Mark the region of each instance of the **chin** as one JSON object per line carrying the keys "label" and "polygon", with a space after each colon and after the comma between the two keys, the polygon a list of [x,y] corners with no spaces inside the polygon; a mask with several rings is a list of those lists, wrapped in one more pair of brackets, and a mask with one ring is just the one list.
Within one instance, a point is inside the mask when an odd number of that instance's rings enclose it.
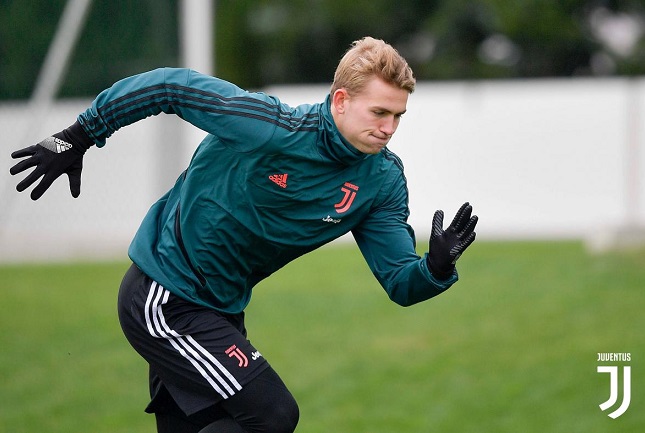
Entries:
{"label": "chin", "polygon": [[363,151],[363,153],[370,154],[377,154],[381,152],[385,147],[386,146],[380,146],[378,147],[371,147]]}
{"label": "chin", "polygon": [[372,140],[367,141],[357,142],[352,145],[362,153],[367,154],[377,154],[381,152],[385,147],[388,143],[388,142]]}

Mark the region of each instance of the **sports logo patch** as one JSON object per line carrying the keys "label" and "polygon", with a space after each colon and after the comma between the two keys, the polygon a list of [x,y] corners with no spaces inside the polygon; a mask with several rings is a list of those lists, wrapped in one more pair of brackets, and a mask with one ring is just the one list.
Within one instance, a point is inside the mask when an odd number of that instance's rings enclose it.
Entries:
{"label": "sports logo patch", "polygon": [[275,175],[270,175],[269,178],[270,180],[278,185],[282,188],[287,188],[287,182],[288,174],[273,174]]}
{"label": "sports logo patch", "polygon": [[340,202],[334,205],[337,213],[343,213],[349,210],[357,194],[359,187],[348,182],[345,182],[343,187],[341,187],[341,190],[344,194],[344,196]]}
{"label": "sports logo patch", "polygon": [[230,346],[225,352],[229,357],[230,358],[231,358],[235,357],[238,361],[238,366],[241,367],[247,367],[249,363],[247,356],[235,345]]}

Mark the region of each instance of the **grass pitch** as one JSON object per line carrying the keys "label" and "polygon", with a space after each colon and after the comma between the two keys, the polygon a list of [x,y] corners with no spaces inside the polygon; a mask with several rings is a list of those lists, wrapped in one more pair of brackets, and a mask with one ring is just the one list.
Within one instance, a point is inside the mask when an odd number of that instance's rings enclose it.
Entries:
{"label": "grass pitch", "polygon": [[[553,432],[640,432],[645,430],[645,251],[591,256],[576,242],[476,242],[459,262],[461,280],[447,292],[427,302],[403,309],[389,301],[368,269],[355,246],[328,246],[296,261],[258,286],[247,312],[247,326],[252,342],[281,374],[302,408],[298,433]],[[128,262],[92,264],[0,266],[0,432],[154,432],[154,419],[142,412],[147,402],[147,367],[121,335],[116,313],[116,292]],[[597,361],[599,352],[630,352],[631,362],[614,364],[632,366],[631,403],[626,413],[614,421],[597,406],[609,398],[609,375],[596,373],[597,366],[612,364]]]}

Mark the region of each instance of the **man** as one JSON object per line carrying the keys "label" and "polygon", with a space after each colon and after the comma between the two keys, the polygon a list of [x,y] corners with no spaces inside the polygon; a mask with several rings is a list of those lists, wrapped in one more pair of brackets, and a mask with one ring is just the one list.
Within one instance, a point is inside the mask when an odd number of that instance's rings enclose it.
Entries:
{"label": "man", "polygon": [[150,208],[128,251],[133,264],[125,276],[119,292],[119,318],[127,339],[150,365],[151,402],[146,410],[156,415],[158,432],[293,432],[299,417],[297,404],[283,382],[245,335],[244,314],[253,286],[292,260],[350,231],[374,274],[393,302],[405,306],[429,299],[448,289],[457,279],[455,261],[474,240],[477,220],[466,202],[444,232],[442,210],[435,213],[429,251],[423,258],[416,255],[414,233],[408,223],[408,194],[401,162],[386,146],[398,126],[415,85],[414,75],[404,59],[387,43],[368,37],[355,42],[339,63],[329,95],[323,103],[292,108],[267,95],[245,91],[228,82],[185,69],[160,69],[122,80],[101,93],[73,125],[38,144],[13,153],[14,158],[28,157],[11,168],[12,175],[36,167],[17,187],[19,192],[43,177],[30,196],[37,200],[59,175],[68,174],[72,196],[79,196],[83,153],[92,145],[103,146],[107,138],[120,128],[159,112],[177,115],[209,133],[197,149],[186,171],[178,178],[174,187]]}

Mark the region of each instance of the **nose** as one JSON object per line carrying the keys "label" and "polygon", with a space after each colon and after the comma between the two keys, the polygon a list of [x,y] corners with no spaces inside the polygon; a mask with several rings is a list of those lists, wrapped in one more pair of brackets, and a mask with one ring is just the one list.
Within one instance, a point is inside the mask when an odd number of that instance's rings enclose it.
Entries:
{"label": "nose", "polygon": [[399,119],[394,116],[389,116],[385,118],[384,118],[380,126],[380,131],[384,134],[389,135],[387,136],[392,136],[396,130],[398,125],[398,120]]}

